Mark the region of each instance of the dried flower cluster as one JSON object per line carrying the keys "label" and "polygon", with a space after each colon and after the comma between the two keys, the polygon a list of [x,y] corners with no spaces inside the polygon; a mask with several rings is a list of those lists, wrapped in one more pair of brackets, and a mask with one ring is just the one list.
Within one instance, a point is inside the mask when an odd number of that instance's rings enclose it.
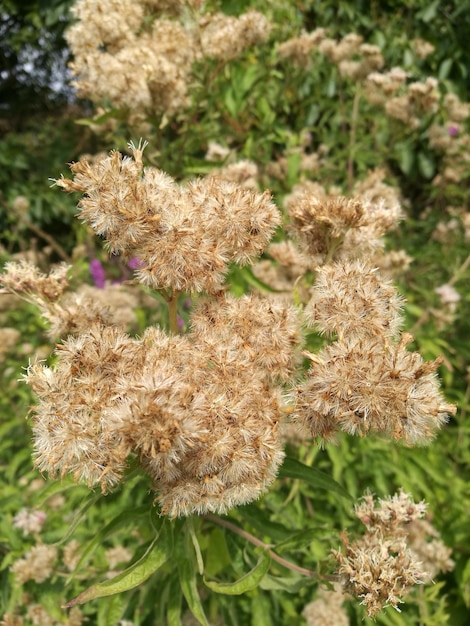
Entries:
{"label": "dried flower cluster", "polygon": [[271,26],[261,13],[251,10],[237,18],[227,16],[221,13],[198,15],[202,2],[148,2],[144,0],[77,0],[72,10],[77,20],[65,35],[74,57],[71,67],[75,79],[74,84],[80,96],[89,98],[98,103],[107,102],[115,107],[130,110],[134,117],[140,113],[153,115],[157,112],[171,114],[183,110],[189,103],[188,86],[192,79],[192,67],[195,61],[205,57],[227,60],[239,56],[246,49],[267,39]]}
{"label": "dried flower cluster", "polygon": [[[73,164],[74,180],[60,179],[57,184],[69,191],[81,191],[80,216],[106,241],[111,251],[138,260],[136,274],[139,281],[170,293],[205,290],[215,297],[194,307],[187,336],[172,336],[150,327],[141,338],[130,338],[103,310],[103,303],[79,293],[61,296],[66,283],[64,267],[46,277],[24,264],[8,266],[2,283],[8,291],[27,294],[44,307],[54,330],[77,333],[57,346],[55,366],[31,365],[26,378],[38,398],[33,425],[37,467],[54,475],[72,473],[76,479],[108,491],[121,481],[132,455],[151,477],[163,513],[174,516],[211,511],[222,512],[258,497],[273,480],[284,455],[278,426],[286,410],[282,389],[297,374],[300,340],[298,310],[280,300],[246,296],[237,300],[220,291],[229,262],[247,263],[264,250],[281,218],[267,192],[261,194],[214,175],[182,186],[159,170],[142,166],[142,148],[132,146],[133,159],[114,152],[107,158]],[[306,324],[336,341],[314,356],[306,379],[295,388],[294,421],[313,437],[330,438],[339,430],[361,435],[374,431],[415,444],[429,440],[454,409],[440,395],[435,373],[439,362],[424,363],[419,354],[406,351],[410,336],[399,337],[401,297],[366,261],[347,261],[354,243],[380,236],[401,216],[397,198],[382,181],[382,173],[374,172],[359,186],[360,196],[354,199],[307,193],[313,184],[306,183],[286,202],[304,250],[302,255],[290,241],[273,244],[269,253],[284,268],[286,285],[323,260],[305,310]]]}
{"label": "dried flower cluster", "polygon": [[[47,275],[41,272],[33,263],[22,260],[18,262],[12,261],[5,264],[4,272],[0,277],[3,293],[13,294],[37,306],[43,317],[49,323],[48,334],[53,339],[70,334],[75,334],[86,331],[94,324],[118,325],[128,329],[136,322],[135,309],[138,303],[136,295],[123,285],[110,285],[104,290],[87,285],[82,285],[74,292],[66,291],[69,285],[68,273],[71,267],[63,264],[52,269]],[[8,348],[7,333],[6,332],[4,345]],[[12,336],[16,342],[17,335]]]}
{"label": "dried flower cluster", "polygon": [[27,380],[38,398],[33,426],[37,467],[54,475],[72,473],[77,480],[84,480],[91,486],[100,484],[106,492],[122,479],[129,455],[135,455],[152,478],[163,513],[172,516],[208,511],[222,512],[259,496],[273,480],[284,455],[277,428],[283,412],[284,402],[276,381],[288,379],[296,367],[296,348],[299,343],[297,315],[293,309],[248,296],[238,300],[220,295],[215,302],[200,305],[193,314],[191,333],[185,337],[169,336],[155,328],[149,328],[141,339],[133,339],[115,327],[96,326],[75,338],[70,338],[57,346],[57,361],[53,369],[37,363],[28,368]]}
{"label": "dried flower cluster", "polygon": [[268,192],[260,194],[219,177],[208,177],[180,187],[170,176],[154,168],[142,168],[142,148],[132,146],[133,159],[115,152],[105,159],[93,164],[83,160],[73,164],[71,168],[75,176],[74,180],[60,179],[56,184],[68,191],[80,191],[85,195],[79,204],[81,218],[89,224],[98,235],[105,237],[110,250],[113,254],[122,254],[128,258],[137,257],[143,264],[137,271],[138,280],[156,289],[170,289],[178,291],[204,291],[214,293],[221,289],[230,261],[245,265],[264,250],[280,220],[280,215]]}
{"label": "dried flower cluster", "polygon": [[325,56],[337,66],[340,74],[355,81],[362,80],[370,73],[382,67],[384,60],[379,47],[371,44],[363,43],[363,38],[355,33],[348,34],[338,41],[327,37],[324,29],[319,28],[310,33],[306,33],[288,40],[279,45],[277,50],[280,57],[290,60],[303,68],[308,68],[312,61],[312,51],[317,51]]}
{"label": "dried flower cluster", "polygon": [[465,123],[470,115],[470,103],[461,101],[454,93],[447,93],[444,98],[442,107],[444,120],[441,124],[436,122],[429,127],[429,144],[443,156],[443,161],[442,171],[433,179],[433,184],[437,186],[445,186],[452,184],[460,183],[470,175],[470,136],[465,129]]}
{"label": "dried flower cluster", "polygon": [[52,574],[58,555],[57,548],[53,546],[44,544],[37,544],[31,548],[24,558],[18,560],[12,565],[11,569],[17,581],[22,584],[30,580],[40,583],[48,579]]}
{"label": "dried flower cluster", "polygon": [[424,362],[419,353],[407,351],[406,347],[414,338],[408,334],[399,335],[401,299],[391,285],[377,278],[374,270],[364,262],[340,262],[323,267],[312,290],[312,297],[306,309],[308,323],[328,335],[336,335],[338,339],[314,355],[307,353],[312,363],[306,378],[299,387],[293,419],[314,437],[333,438],[338,430],[358,435],[376,432],[413,444],[427,443],[446,421],[449,413],[455,413],[455,406],[448,404],[441,395],[435,372],[441,361]]}
{"label": "dried flower cluster", "polygon": [[[448,571],[453,565],[449,558],[449,552],[443,545],[438,549],[427,551],[432,562],[424,564],[421,558],[426,542],[426,536],[436,536],[436,532],[429,523],[422,519],[426,512],[426,505],[422,503],[415,504],[409,495],[400,490],[398,494],[383,500],[379,499],[377,505],[371,495],[367,495],[355,509],[355,514],[366,527],[366,532],[361,538],[351,543],[345,534],[343,538],[344,552],[334,551],[334,556],[339,564],[339,572],[344,591],[362,599],[361,603],[365,605],[369,616],[373,616],[385,606],[390,605],[398,610],[399,603],[403,602],[402,598],[412,586],[429,580],[427,565],[434,574],[439,570]],[[416,549],[416,531],[420,534],[421,551]]]}
{"label": "dried flower cluster", "polygon": [[332,260],[346,259],[370,256],[384,245],[381,238],[384,233],[395,226],[402,217],[401,207],[398,202],[388,204],[383,198],[377,202],[373,195],[364,192],[352,199],[338,195],[329,195],[317,184],[306,181],[293,189],[293,193],[285,199],[285,205],[291,219],[290,230],[299,240],[306,255],[319,265]]}
{"label": "dried flower cluster", "polygon": [[350,623],[348,615],[342,605],[345,598],[340,587],[338,586],[332,590],[322,589],[319,590],[317,599],[306,605],[302,611],[302,615],[305,619],[308,626],[349,626]]}

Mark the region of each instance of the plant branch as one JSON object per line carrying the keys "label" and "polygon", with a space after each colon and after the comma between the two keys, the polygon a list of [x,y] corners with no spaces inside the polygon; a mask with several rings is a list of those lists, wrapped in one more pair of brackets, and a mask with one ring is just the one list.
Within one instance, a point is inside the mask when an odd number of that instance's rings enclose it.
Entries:
{"label": "plant branch", "polygon": [[266,550],[273,560],[290,570],[311,578],[336,581],[337,577],[333,575],[320,575],[316,572],[299,566],[277,555],[272,549],[273,546],[265,543],[250,533],[242,529],[228,521],[220,518],[212,514],[206,514],[204,518],[218,525],[226,528],[237,534],[253,544]]}

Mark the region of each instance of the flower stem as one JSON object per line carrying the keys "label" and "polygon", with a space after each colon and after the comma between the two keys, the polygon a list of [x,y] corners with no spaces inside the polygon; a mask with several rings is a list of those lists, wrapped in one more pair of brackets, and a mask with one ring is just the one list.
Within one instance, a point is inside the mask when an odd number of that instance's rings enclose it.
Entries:
{"label": "flower stem", "polygon": [[178,334],[179,331],[177,319],[177,305],[178,297],[180,292],[176,290],[173,290],[170,297],[169,296],[167,300],[169,313],[169,321],[170,329],[173,334]]}
{"label": "flower stem", "polygon": [[290,570],[315,579],[329,580],[334,582],[337,581],[337,577],[333,575],[321,575],[311,570],[299,566],[281,557],[274,552],[271,545],[265,543],[250,533],[242,529],[228,521],[211,514],[206,514],[204,518],[218,525],[228,529],[242,537],[254,545],[262,548],[266,550],[272,559]]}
{"label": "flower stem", "polygon": [[359,108],[360,94],[360,89],[357,88],[354,96],[351,123],[349,142],[349,152],[347,169],[348,183],[347,182],[348,193],[351,193],[353,187],[354,177],[354,152],[356,140],[356,133]]}

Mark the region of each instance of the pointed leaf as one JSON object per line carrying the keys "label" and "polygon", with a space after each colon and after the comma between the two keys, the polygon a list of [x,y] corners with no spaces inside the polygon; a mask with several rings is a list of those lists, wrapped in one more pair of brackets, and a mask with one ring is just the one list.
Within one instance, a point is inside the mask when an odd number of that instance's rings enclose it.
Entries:
{"label": "pointed leaf", "polygon": [[127,510],[123,511],[113,519],[103,528],[88,542],[81,549],[80,557],[74,569],[71,574],[70,578],[72,578],[74,572],[78,571],[89,555],[93,553],[97,546],[101,545],[106,538],[116,530],[123,526],[131,525],[137,518],[147,514],[148,510],[147,506],[144,505],[131,511]]}
{"label": "pointed leaf", "polygon": [[166,562],[170,558],[172,551],[171,535],[169,525],[164,523],[160,533],[151,543],[142,557],[136,562],[128,568],[113,578],[94,585],[87,589],[74,599],[65,605],[68,609],[78,604],[82,604],[90,600],[111,595],[132,589],[136,587],[146,580]]}
{"label": "pointed leaf", "polygon": [[197,587],[196,576],[196,571],[192,560],[183,556],[180,553],[178,560],[178,567],[180,578],[180,582],[183,594],[192,613],[197,620],[204,626],[209,626],[204,611]]}
{"label": "pointed leaf", "polygon": [[258,562],[253,569],[236,581],[231,583],[220,583],[213,581],[208,581],[204,576],[204,584],[214,592],[229,595],[240,595],[259,586],[260,583],[269,570],[271,559],[268,552],[263,551]]}
{"label": "pointed leaf", "polygon": [[290,457],[286,457],[283,464],[280,469],[279,476],[283,478],[291,478],[303,480],[313,486],[319,489],[324,489],[351,500],[352,496],[338,483],[330,476],[319,470],[308,466]]}

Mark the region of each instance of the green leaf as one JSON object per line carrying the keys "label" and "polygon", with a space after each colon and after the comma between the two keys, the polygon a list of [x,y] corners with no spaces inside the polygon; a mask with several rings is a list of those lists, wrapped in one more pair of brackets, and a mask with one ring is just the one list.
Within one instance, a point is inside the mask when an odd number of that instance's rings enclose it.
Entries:
{"label": "green leaf", "polygon": [[205,558],[205,572],[211,577],[216,575],[231,563],[230,555],[229,555],[225,539],[225,534],[222,530],[217,528],[208,536],[208,549]]}
{"label": "green leaf", "polygon": [[273,626],[273,621],[271,618],[273,607],[266,594],[259,592],[252,593],[251,604],[251,626]]}
{"label": "green leaf", "polygon": [[60,541],[57,542],[57,546],[67,541],[72,535],[77,527],[80,523],[85,517],[86,511],[91,507],[102,497],[101,493],[97,494],[91,494],[85,499],[84,503],[77,512],[64,537],[62,537]]}
{"label": "green leaf", "polygon": [[440,64],[438,72],[438,77],[441,81],[446,79],[450,73],[452,66],[453,62],[453,58],[449,58],[447,59],[446,59]]}
{"label": "green leaf", "polygon": [[428,155],[420,151],[417,156],[418,169],[423,177],[429,180],[434,176],[435,172],[435,166],[434,162],[429,155]]}
{"label": "green leaf", "polygon": [[192,613],[197,620],[204,626],[209,626],[204,611],[198,591],[196,579],[196,572],[193,561],[189,558],[185,558],[183,554],[179,554],[177,562],[180,578],[180,582],[183,594]]}
{"label": "green leaf", "polygon": [[411,145],[407,143],[397,143],[396,146],[398,163],[401,170],[404,174],[409,175],[413,169],[415,157],[413,149]]}
{"label": "green leaf", "polygon": [[306,576],[302,576],[282,577],[266,575],[259,585],[261,589],[268,591],[285,591],[289,593],[297,593],[304,587],[308,585],[316,584],[315,580]]}
{"label": "green leaf", "polygon": [[150,544],[142,557],[136,562],[128,568],[113,578],[94,585],[90,587],[64,606],[68,608],[72,607],[78,604],[82,604],[90,600],[115,594],[135,588],[146,580],[166,562],[170,557],[172,553],[172,539],[170,529],[168,523],[164,523],[159,534]]}
{"label": "green leaf", "polygon": [[426,23],[432,21],[437,15],[438,7],[439,9],[440,0],[434,0],[434,1],[421,10],[416,13],[416,18],[421,20]]}
{"label": "green leaf", "polygon": [[319,533],[317,528],[306,528],[298,532],[294,533],[289,537],[279,543],[275,545],[276,552],[283,550],[291,550],[299,546],[304,548],[312,541],[317,538]]}
{"label": "green leaf", "polygon": [[182,593],[181,587],[176,579],[175,584],[170,583],[169,588],[169,593],[168,597],[167,606],[166,617],[168,626],[181,626],[181,615]]}
{"label": "green leaf", "polygon": [[97,626],[114,626],[119,623],[125,608],[125,602],[122,596],[116,595],[104,599],[100,603],[98,609],[97,622]]}
{"label": "green leaf", "polygon": [[461,582],[462,586],[462,592],[463,598],[467,607],[470,607],[470,560],[468,560],[462,574]]}
{"label": "green leaf", "polygon": [[298,461],[289,457],[286,457],[283,464],[280,469],[279,474],[280,478],[291,478],[303,480],[309,484],[319,489],[324,489],[345,498],[352,500],[351,495],[338,483],[334,479],[328,475],[315,468],[309,467]]}
{"label": "green leaf", "polygon": [[270,519],[268,513],[256,504],[252,504],[239,507],[238,512],[242,518],[261,534],[269,536],[274,542],[281,542],[292,536],[292,530],[286,527],[281,524]]}
{"label": "green leaf", "polygon": [[254,568],[236,581],[231,583],[220,583],[213,581],[208,581],[204,576],[204,583],[208,588],[217,593],[228,595],[240,595],[257,587],[269,570],[271,559],[267,551],[263,551],[258,562],[254,567]]}
{"label": "green leaf", "polygon": [[81,566],[86,560],[89,555],[94,552],[96,547],[103,543],[104,540],[114,531],[121,527],[130,525],[138,518],[148,513],[148,506],[144,505],[131,511],[127,510],[121,512],[96,534],[93,537],[81,550],[80,558],[72,574],[80,569]]}

